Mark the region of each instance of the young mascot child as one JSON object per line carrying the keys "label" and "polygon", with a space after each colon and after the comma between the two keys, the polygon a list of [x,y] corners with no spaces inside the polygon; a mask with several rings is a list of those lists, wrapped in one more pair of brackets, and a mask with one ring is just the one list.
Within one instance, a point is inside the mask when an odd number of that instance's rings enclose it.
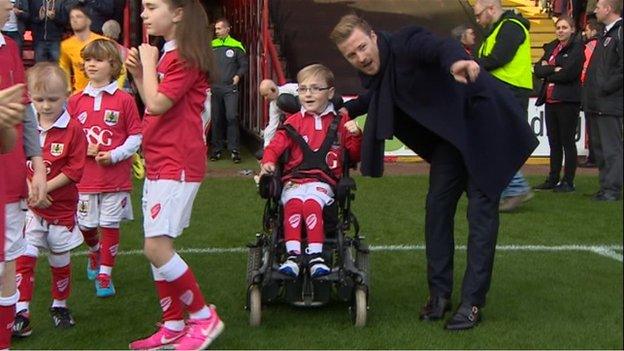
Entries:
{"label": "young mascot child", "polygon": [[321,256],[324,238],[323,208],[333,202],[334,193],[332,188],[341,176],[343,167],[342,152],[343,148],[347,149],[351,160],[359,161],[361,140],[361,132],[354,121],[349,121],[347,114],[339,115],[330,101],[334,94],[334,75],[328,68],[317,63],[304,68],[297,74],[299,99],[302,106],[301,111],[289,117],[264,151],[261,168],[261,174],[274,172],[276,163],[285,151],[289,150],[289,157],[284,166],[283,173],[284,185],[281,200],[284,207],[284,232],[286,249],[290,257],[278,268],[282,273],[295,277],[299,276],[301,248],[301,231],[304,224],[307,235],[307,252],[310,256],[310,273],[313,278],[328,274],[330,270]]}
{"label": "young mascot child", "polygon": [[[111,278],[120,239],[120,221],[133,218],[130,194],[132,187],[131,176],[132,156],[139,148],[141,141],[141,126],[137,108],[133,97],[124,91],[119,89],[116,81],[122,69],[122,63],[115,44],[111,41],[103,39],[91,41],[82,51],[81,55],[89,82],[84,90],[74,95],[69,99],[67,109],[70,115],[82,125],[88,145],[85,166],[82,179],[78,186],[80,200],[78,204],[78,222],[90,252],[87,268],[88,279],[95,280],[96,295],[101,298],[115,295],[115,288]],[[98,226],[101,231],[101,239],[98,239]]]}
{"label": "young mascot child", "polygon": [[[163,315],[163,323],[159,330],[149,337],[130,343],[130,349],[154,349],[173,344],[175,349],[196,350],[206,348],[222,331],[224,326],[214,306],[207,306],[195,277],[188,265],[175,251],[174,241],[189,224],[193,202],[205,174],[207,149],[204,141],[201,115],[208,86],[208,76],[212,63],[211,35],[205,11],[198,0],[143,0],[144,9],[141,15],[149,35],[165,37],[164,54],[159,58],[158,48],[145,44],[131,50],[125,65],[133,76],[146,109],[143,121],[143,150],[146,162],[146,179],[144,184],[143,205],[145,241],[144,246],[145,255],[150,261]],[[189,316],[185,323],[185,310]]]}
{"label": "young mascot child", "polygon": [[[82,243],[83,239],[76,222],[76,211],[78,200],[78,191],[76,185],[82,177],[87,148],[83,130],[79,122],[72,119],[65,109],[69,88],[63,71],[56,64],[46,63],[38,63],[27,72],[28,88],[33,103],[37,112],[43,158],[48,170],[47,179],[47,196],[44,204],[39,207],[30,206],[26,216],[25,237],[30,247],[49,250],[48,260],[52,273],[52,295],[53,299],[50,312],[55,327],[66,328],[72,327],[75,323],[66,303],[71,291],[71,278],[70,251]],[[36,264],[36,252],[32,253],[30,249],[17,260],[17,270],[21,278],[18,285],[20,299],[17,305],[17,311],[26,311],[21,316],[29,318],[29,304],[32,299],[34,283],[34,272]],[[32,168],[28,166],[28,179],[33,176]]]}

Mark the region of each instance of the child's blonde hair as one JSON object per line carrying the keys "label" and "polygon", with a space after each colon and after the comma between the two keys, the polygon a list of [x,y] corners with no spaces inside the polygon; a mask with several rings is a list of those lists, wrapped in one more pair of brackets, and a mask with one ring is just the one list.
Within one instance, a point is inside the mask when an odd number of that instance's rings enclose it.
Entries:
{"label": "child's blonde hair", "polygon": [[70,91],[69,86],[68,79],[65,73],[56,63],[46,62],[41,62],[28,69],[26,75],[27,75],[28,91],[31,93],[52,92],[57,90],[62,90],[64,94],[69,95]]}
{"label": "child's blonde hair", "polygon": [[311,77],[319,77],[325,80],[329,88],[334,86],[334,75],[332,71],[324,65],[320,64],[313,64],[305,67],[300,70],[297,75],[297,81],[301,82]]}
{"label": "child's blonde hair", "polygon": [[[81,51],[81,57],[85,63],[87,59],[94,58],[100,60],[104,60],[110,63],[112,68],[111,73],[111,80],[117,80],[123,68],[123,62],[121,61],[121,57],[116,44],[112,41],[107,39],[97,39],[86,45]],[[82,69],[84,72],[84,64]]]}

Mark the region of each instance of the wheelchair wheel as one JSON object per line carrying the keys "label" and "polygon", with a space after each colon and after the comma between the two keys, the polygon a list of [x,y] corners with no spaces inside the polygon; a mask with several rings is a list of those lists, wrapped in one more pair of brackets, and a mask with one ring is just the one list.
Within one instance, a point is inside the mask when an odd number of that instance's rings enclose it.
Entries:
{"label": "wheelchair wheel", "polygon": [[247,285],[249,286],[253,284],[253,273],[258,270],[261,266],[262,262],[262,247],[250,247],[248,252],[247,267]]}
{"label": "wheelchair wheel", "polygon": [[261,290],[259,286],[255,284],[249,287],[248,294],[248,299],[249,321],[249,325],[255,327],[261,325]]}
{"label": "wheelchair wheel", "polygon": [[361,286],[357,286],[354,291],[354,294],[352,304],[350,307],[350,311],[353,319],[354,326],[359,328],[364,327],[366,323],[368,306],[367,301],[367,293],[365,287]]}

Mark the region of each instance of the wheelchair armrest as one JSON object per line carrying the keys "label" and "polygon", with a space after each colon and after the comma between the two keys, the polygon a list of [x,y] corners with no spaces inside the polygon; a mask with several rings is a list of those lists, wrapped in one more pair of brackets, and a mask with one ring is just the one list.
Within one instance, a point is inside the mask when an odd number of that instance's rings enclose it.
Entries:
{"label": "wheelchair armrest", "polygon": [[262,199],[272,199],[279,200],[282,190],[282,185],[281,178],[276,174],[265,174],[260,177],[258,187],[259,193]]}
{"label": "wheelchair armrest", "polygon": [[338,182],[336,186],[336,199],[341,203],[345,200],[352,190],[356,190],[356,184],[353,178],[349,177],[342,177]]}

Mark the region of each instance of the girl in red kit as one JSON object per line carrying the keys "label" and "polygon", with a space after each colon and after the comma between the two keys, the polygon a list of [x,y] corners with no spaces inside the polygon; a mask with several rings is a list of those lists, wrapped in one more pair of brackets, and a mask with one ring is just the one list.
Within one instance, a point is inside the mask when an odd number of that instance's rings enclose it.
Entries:
{"label": "girl in red kit", "polygon": [[[157,48],[147,44],[131,49],[125,66],[133,76],[146,109],[143,121],[143,151],[146,163],[146,176],[142,201],[143,207],[145,240],[144,247],[145,254],[150,262],[163,314],[161,327],[151,336],[130,343],[130,349],[157,349],[172,344],[176,349],[197,350],[205,348],[222,332],[224,325],[217,314],[215,307],[206,305],[196,279],[188,265],[175,251],[174,241],[189,224],[192,205],[206,170],[206,146],[204,141],[201,115],[207,94],[209,70],[212,66],[211,35],[205,11],[198,0],[143,0],[144,9],[141,16],[150,35],[164,37],[165,43],[160,58]],[[185,311],[189,317],[185,322]]]}
{"label": "girl in red kit", "polygon": [[[85,133],[88,146],[83,178],[79,184],[78,222],[90,252],[87,268],[88,279],[95,280],[96,296],[101,297],[109,297],[115,295],[115,288],[111,278],[120,239],[120,221],[133,219],[130,195],[132,188],[131,176],[132,156],[138,149],[141,143],[141,126],[137,108],[133,97],[117,87],[117,80],[123,66],[116,47],[112,41],[100,39],[90,42],[81,52],[85,73],[90,80],[86,88],[69,99],[67,109],[71,116],[81,124]],[[102,235],[98,239],[98,226]]]}
{"label": "girl in red kit", "polygon": [[[351,160],[357,161],[360,157],[361,131],[354,121],[349,121],[348,115],[338,115],[330,101],[334,94],[334,75],[326,66],[315,64],[303,68],[296,77],[299,83],[298,94],[302,107],[301,111],[289,117],[285,122],[285,127],[279,130],[264,151],[261,168],[261,174],[274,173],[276,163],[285,151],[290,150],[289,158],[284,165],[283,176],[284,185],[281,198],[284,209],[284,233],[286,249],[289,256],[279,267],[280,272],[296,278],[299,274],[299,257],[302,253],[301,242],[301,231],[304,224],[307,232],[307,247],[306,252],[310,257],[310,276],[319,277],[330,273],[330,269],[325,263],[321,255],[324,241],[323,208],[333,203],[333,187],[342,174],[342,150],[346,148]],[[336,132],[331,132],[332,127],[336,128]],[[314,159],[321,160],[316,165]]]}
{"label": "girl in red kit", "polygon": [[[46,63],[38,63],[27,72],[28,89],[37,114],[42,154],[47,170],[47,196],[44,204],[38,207],[30,206],[26,215],[25,236],[29,246],[49,251],[48,261],[52,272],[52,294],[53,300],[50,311],[54,326],[60,328],[68,328],[76,324],[66,304],[71,291],[71,278],[70,251],[82,243],[83,239],[76,222],[76,210],[78,199],[78,191],[76,185],[81,179],[84,167],[87,146],[81,125],[70,117],[64,107],[66,102],[69,89],[65,74],[56,64]],[[20,294],[19,311],[25,310],[22,317],[30,318],[29,307],[33,292],[36,257],[27,252],[17,260],[17,270],[21,277],[18,287]],[[29,179],[33,176],[33,171],[29,164],[27,175]]]}

